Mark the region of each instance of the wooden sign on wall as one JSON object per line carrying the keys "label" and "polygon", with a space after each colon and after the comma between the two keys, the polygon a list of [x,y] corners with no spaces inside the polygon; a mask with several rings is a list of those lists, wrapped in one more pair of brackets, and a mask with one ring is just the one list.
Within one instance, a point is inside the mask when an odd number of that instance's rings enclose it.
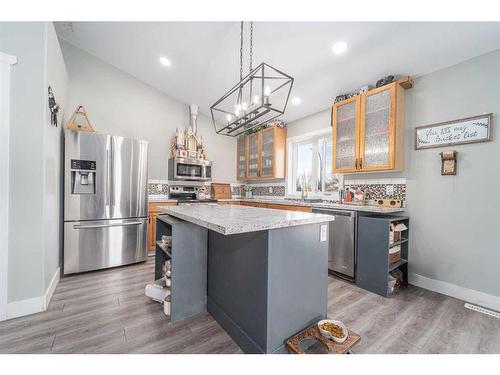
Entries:
{"label": "wooden sign on wall", "polygon": [[471,117],[419,127],[415,127],[415,150],[430,148],[472,143],[490,141],[492,134],[491,129],[492,117],[492,113]]}

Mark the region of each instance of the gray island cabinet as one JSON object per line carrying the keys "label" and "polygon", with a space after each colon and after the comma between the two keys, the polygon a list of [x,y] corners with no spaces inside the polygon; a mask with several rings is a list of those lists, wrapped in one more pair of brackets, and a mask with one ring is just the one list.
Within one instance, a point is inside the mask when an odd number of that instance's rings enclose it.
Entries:
{"label": "gray island cabinet", "polygon": [[[193,264],[191,269],[177,270],[173,259],[172,272],[202,272],[206,268],[206,309],[246,353],[279,353],[286,352],[284,341],[309,325],[326,316],[328,276],[327,264],[328,252],[328,222],[333,220],[332,216],[317,214],[240,206],[191,204],[187,205],[161,207],[165,215],[160,215],[159,220],[175,217],[179,224],[183,221],[208,230],[206,241],[206,265]],[[177,244],[193,242],[193,237],[199,235],[204,242],[204,231],[172,231],[173,253]],[[175,293],[193,293],[192,287],[176,288]],[[198,263],[205,258],[199,256],[192,259]],[[175,297],[173,288],[172,293],[172,310]],[[200,290],[196,288],[198,299]]]}

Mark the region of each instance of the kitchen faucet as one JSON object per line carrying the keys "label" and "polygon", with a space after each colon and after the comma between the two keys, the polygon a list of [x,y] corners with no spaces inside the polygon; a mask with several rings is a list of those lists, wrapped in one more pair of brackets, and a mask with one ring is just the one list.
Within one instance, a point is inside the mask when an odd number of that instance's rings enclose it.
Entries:
{"label": "kitchen faucet", "polygon": [[301,195],[301,199],[306,199],[308,195],[307,190],[307,179],[305,174],[301,176],[302,184]]}

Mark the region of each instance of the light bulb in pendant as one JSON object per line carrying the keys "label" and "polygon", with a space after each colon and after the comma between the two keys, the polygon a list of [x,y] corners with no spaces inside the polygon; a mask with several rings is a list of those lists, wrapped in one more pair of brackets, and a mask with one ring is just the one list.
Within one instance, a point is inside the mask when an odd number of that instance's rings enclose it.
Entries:
{"label": "light bulb in pendant", "polygon": [[248,109],[247,103],[245,102],[243,102],[241,106],[242,110],[245,111]]}
{"label": "light bulb in pendant", "polygon": [[235,105],[235,115],[238,116],[239,116],[241,110],[241,106],[242,105],[239,104]]}
{"label": "light bulb in pendant", "polygon": [[271,88],[268,86],[266,86],[264,90],[264,94],[267,96],[269,96],[271,92]]}
{"label": "light bulb in pendant", "polygon": [[257,104],[255,105],[259,104],[260,99],[258,95],[255,95],[253,99],[254,104]]}
{"label": "light bulb in pendant", "polygon": [[227,114],[226,118],[228,123],[232,121],[232,116],[233,115]]}

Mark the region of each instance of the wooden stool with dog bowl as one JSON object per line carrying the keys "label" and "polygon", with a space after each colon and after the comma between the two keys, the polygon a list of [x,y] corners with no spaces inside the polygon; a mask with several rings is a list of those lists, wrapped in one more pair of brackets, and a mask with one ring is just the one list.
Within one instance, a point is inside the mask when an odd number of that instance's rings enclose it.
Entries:
{"label": "wooden stool with dog bowl", "polygon": [[331,319],[324,319],[308,327],[285,341],[286,345],[290,353],[299,354],[343,354],[350,353],[353,346],[361,339],[360,335],[349,329],[340,321]]}

